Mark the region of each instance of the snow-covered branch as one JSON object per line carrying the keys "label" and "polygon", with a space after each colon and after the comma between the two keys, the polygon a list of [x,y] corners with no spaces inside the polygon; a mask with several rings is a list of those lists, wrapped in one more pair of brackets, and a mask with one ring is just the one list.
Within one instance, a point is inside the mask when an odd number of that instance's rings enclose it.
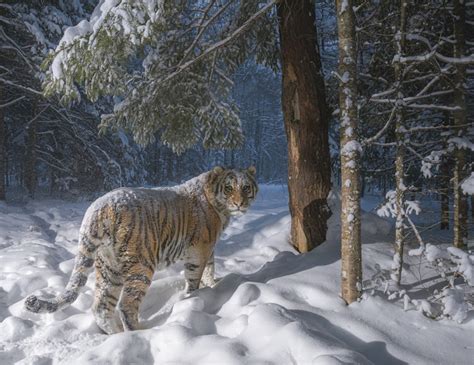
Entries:
{"label": "snow-covered branch", "polygon": [[454,91],[452,90],[439,90],[441,91],[436,91],[429,94],[418,93],[416,96],[406,97],[404,97],[400,99],[384,99],[372,98],[371,101],[373,101],[377,103],[388,103],[395,104],[399,101],[401,101],[407,105],[407,106],[411,105],[408,103],[414,102],[418,100],[435,97],[447,95],[452,93]]}
{"label": "snow-covered branch", "polygon": [[456,58],[457,57],[452,57],[446,56],[434,50],[430,52],[422,55],[410,56],[403,56],[399,58],[399,62],[404,63],[418,63],[425,62],[435,57],[437,59],[443,62],[458,65],[465,65],[474,64],[474,55],[470,55]]}
{"label": "snow-covered branch", "polygon": [[257,12],[248,19],[238,28],[225,38],[217,42],[210,46],[205,50],[193,59],[177,67],[176,70],[165,77],[159,80],[154,81],[153,83],[155,87],[158,85],[168,82],[195,64],[214,52],[221,48],[225,46],[236,38],[249,28],[252,24],[273,7],[279,0],[272,0],[264,6]]}

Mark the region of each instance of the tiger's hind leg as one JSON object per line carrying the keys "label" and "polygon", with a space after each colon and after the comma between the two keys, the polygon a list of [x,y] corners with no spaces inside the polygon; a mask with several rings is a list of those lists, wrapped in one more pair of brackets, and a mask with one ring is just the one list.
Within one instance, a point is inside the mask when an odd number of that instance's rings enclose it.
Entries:
{"label": "tiger's hind leg", "polygon": [[104,263],[99,256],[96,261],[96,275],[95,300],[92,308],[95,318],[97,324],[105,333],[110,334],[122,332],[123,328],[120,322],[115,315],[115,310],[123,285],[123,283],[120,278],[120,273],[114,272],[109,268]]}
{"label": "tiger's hind leg", "polygon": [[140,264],[134,264],[127,272],[125,279],[121,298],[119,304],[119,314],[125,331],[130,331],[140,329],[138,318],[140,305],[151,283],[154,270],[146,267]]}

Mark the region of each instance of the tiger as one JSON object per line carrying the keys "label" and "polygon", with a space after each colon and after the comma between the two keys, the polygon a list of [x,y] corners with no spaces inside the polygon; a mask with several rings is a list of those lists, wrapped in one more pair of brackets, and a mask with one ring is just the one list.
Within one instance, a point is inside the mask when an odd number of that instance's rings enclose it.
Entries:
{"label": "tiger", "polygon": [[150,285],[155,271],[179,260],[184,260],[185,294],[189,295],[200,287],[201,282],[208,286],[214,285],[214,247],[220,236],[229,223],[230,217],[244,214],[255,199],[258,191],[255,166],[244,169],[230,169],[217,166],[212,169],[177,186],[148,188],[118,188],[102,196],[93,202],[87,210],[80,226],[78,248],[72,273],[64,291],[52,299],[42,299],[30,294],[24,301],[25,309],[37,313],[51,313],[69,306],[77,299],[80,290],[86,283],[89,273],[95,264],[95,289],[92,310],[98,327],[107,334],[140,329],[139,320],[139,308]]}

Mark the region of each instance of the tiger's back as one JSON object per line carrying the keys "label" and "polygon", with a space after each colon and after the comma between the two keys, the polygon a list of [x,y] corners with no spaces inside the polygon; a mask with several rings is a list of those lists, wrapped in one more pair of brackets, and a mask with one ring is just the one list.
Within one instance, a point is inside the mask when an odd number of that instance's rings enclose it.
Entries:
{"label": "tiger's back", "polygon": [[117,264],[121,266],[138,259],[154,268],[160,264],[168,265],[180,259],[191,242],[202,241],[214,242],[225,224],[214,210],[206,204],[202,197],[183,188],[161,188],[155,189],[133,188],[121,188],[110,192],[95,201],[87,211],[80,230],[81,238],[91,246],[91,250],[96,250],[99,255],[102,251],[114,256]]}

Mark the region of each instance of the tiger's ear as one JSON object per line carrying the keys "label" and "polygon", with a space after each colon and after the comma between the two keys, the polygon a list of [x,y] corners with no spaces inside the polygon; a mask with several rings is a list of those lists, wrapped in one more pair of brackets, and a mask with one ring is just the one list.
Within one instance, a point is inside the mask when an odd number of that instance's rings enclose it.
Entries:
{"label": "tiger's ear", "polygon": [[215,166],[212,171],[213,173],[217,175],[221,174],[224,170],[223,167],[219,166]]}
{"label": "tiger's ear", "polygon": [[253,166],[250,166],[247,170],[251,175],[255,176],[256,172],[256,170],[255,166],[251,165]]}

